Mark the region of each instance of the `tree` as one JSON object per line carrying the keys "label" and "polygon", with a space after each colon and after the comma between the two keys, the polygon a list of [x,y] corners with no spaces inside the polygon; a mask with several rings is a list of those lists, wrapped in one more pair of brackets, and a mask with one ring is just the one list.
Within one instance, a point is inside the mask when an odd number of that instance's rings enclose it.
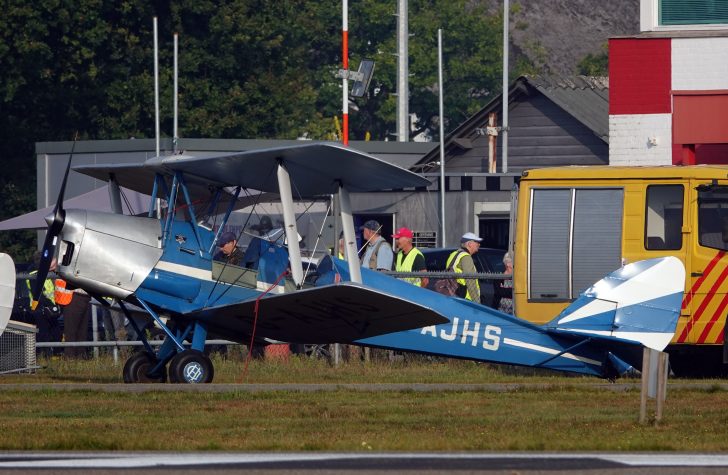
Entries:
{"label": "tree", "polygon": [[[410,111],[417,119],[411,137],[427,130],[434,138],[439,135],[439,118],[437,66],[437,29],[443,28],[444,100],[446,130],[456,126],[482,107],[500,91],[502,63],[502,46],[501,42],[502,16],[489,14],[484,5],[463,0],[418,0],[409,2],[409,28],[412,35],[409,42],[410,76]],[[396,33],[393,3],[359,2],[351,17],[353,54],[355,58],[370,57],[378,61],[370,95],[358,106],[364,110],[354,116],[353,124],[361,130],[370,130],[377,139],[382,140],[395,131],[396,106],[396,58],[392,53],[396,52]]]}
{"label": "tree", "polygon": [[[21,198],[16,205],[0,210],[0,219],[33,209],[35,189],[34,142],[70,140],[77,131],[81,140],[154,136],[152,16],[159,16],[161,112],[162,130],[171,133],[172,109],[172,32],[180,33],[180,135],[186,137],[247,138],[330,138],[341,104],[341,82],[334,74],[341,66],[341,1],[190,0],[168,1],[37,0],[33,2],[7,0],[0,21],[0,150],[4,163],[0,184],[7,193],[17,193]],[[445,113],[447,130],[460,123],[499,92],[501,63],[501,15],[491,15],[480,3],[467,0],[410,0],[410,112],[417,117],[415,134],[428,129],[436,137],[438,128],[437,67],[437,28],[444,28]],[[356,68],[361,58],[372,58],[378,63],[369,93],[359,101],[359,111],[351,115],[352,139],[363,138],[368,131],[376,141],[387,139],[395,130],[396,39],[395,2],[378,0],[360,0],[350,5],[351,70]],[[31,248],[33,238],[20,239]]]}

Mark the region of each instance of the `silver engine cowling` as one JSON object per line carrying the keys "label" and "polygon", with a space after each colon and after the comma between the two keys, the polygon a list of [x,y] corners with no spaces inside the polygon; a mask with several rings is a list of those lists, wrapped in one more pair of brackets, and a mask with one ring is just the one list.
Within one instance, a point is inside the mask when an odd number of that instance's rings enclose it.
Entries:
{"label": "silver engine cowling", "polygon": [[162,255],[160,222],[156,219],[82,210],[66,210],[64,225],[59,236],[58,272],[68,282],[102,296],[125,298],[137,289],[160,259]]}

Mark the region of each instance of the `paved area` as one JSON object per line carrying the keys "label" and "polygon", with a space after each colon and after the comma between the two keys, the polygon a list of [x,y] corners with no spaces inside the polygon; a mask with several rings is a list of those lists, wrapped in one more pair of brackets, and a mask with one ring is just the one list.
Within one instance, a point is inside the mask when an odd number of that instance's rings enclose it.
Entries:
{"label": "paved area", "polygon": [[588,470],[590,474],[605,473],[658,473],[664,474],[681,473],[725,473],[728,469],[728,455],[717,454],[655,453],[461,453],[448,454],[416,453],[169,453],[134,453],[124,452],[94,453],[54,452],[0,452],[0,473],[19,473],[44,472],[63,473],[82,472],[107,473],[122,470],[126,473],[147,473],[158,470],[177,473],[230,473],[244,470],[248,473],[376,473],[386,471],[401,473],[441,472],[458,473],[502,472],[507,473],[580,473]]}

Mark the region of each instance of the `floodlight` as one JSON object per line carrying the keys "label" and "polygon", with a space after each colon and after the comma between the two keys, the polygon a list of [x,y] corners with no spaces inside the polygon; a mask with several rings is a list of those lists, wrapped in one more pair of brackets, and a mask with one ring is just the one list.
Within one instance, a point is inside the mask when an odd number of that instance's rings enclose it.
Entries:
{"label": "floodlight", "polygon": [[357,77],[352,87],[351,94],[352,97],[362,97],[366,92],[372,77],[375,65],[374,61],[365,59],[360,62]]}

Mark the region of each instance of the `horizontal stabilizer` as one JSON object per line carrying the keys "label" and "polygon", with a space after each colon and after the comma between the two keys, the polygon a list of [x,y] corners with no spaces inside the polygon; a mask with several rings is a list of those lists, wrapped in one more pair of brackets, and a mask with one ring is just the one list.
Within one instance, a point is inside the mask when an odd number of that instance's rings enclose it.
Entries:
{"label": "horizontal stabilizer", "polygon": [[641,344],[649,348],[661,351],[666,347],[673,337],[679,316],[684,292],[685,272],[682,262],[677,258],[668,256],[629,264],[613,272],[582,293],[579,298],[554,319],[543,327],[549,331],[562,334],[567,333]]}
{"label": "horizontal stabilizer", "polygon": [[[275,340],[298,343],[346,343],[383,334],[445,323],[449,321],[439,313],[415,303],[380,291],[349,282],[342,283],[283,294],[271,295],[261,298],[259,306],[256,335]],[[241,341],[252,332],[255,307],[255,300],[214,307],[186,315],[207,322],[208,330],[234,341]]]}

